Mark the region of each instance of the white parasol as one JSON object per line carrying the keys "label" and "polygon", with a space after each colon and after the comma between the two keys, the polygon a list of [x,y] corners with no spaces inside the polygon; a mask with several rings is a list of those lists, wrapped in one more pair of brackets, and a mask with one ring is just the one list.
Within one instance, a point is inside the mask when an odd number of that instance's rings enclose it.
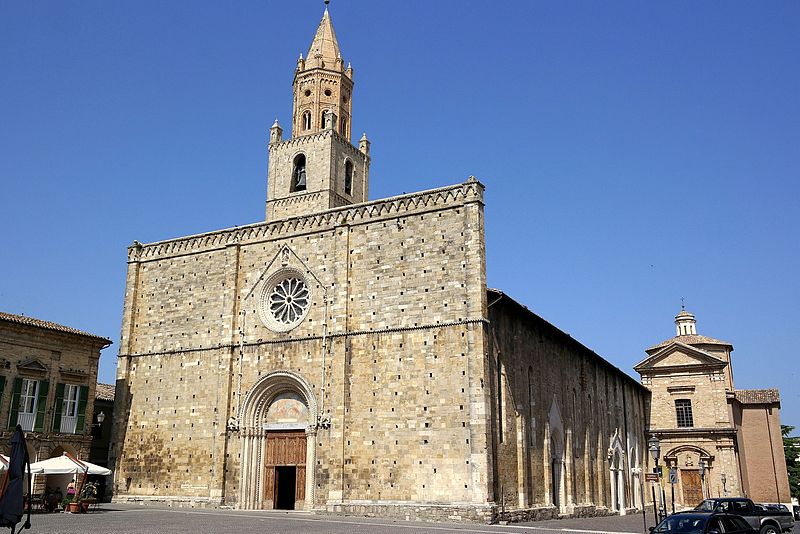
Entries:
{"label": "white parasol", "polygon": [[111,471],[104,467],[85,461],[75,459],[65,453],[63,456],[51,458],[37,462],[31,464],[31,473],[56,474],[81,474],[104,475],[110,475]]}

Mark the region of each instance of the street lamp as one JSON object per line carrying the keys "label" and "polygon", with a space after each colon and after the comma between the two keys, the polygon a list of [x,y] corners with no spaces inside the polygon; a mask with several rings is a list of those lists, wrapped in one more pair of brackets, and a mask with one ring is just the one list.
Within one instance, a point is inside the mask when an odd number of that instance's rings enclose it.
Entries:
{"label": "street lamp", "polygon": [[721,482],[723,486],[723,492],[724,496],[727,496],[727,489],[726,487],[727,477],[725,473],[722,473],[720,476]]}
{"label": "street lamp", "polygon": [[[653,435],[648,441],[648,449],[653,459],[655,464],[653,469],[654,473],[660,473],[660,470],[658,466],[658,462],[660,455],[660,442],[657,436]],[[666,516],[665,500],[662,487],[660,494],[661,498],[660,506],[657,505],[656,500],[656,492],[655,485],[652,485],[654,513],[656,516],[656,523],[657,523]]]}
{"label": "street lamp", "polygon": [[660,455],[660,442],[657,436],[653,435],[648,441],[648,445],[649,451],[654,461],[656,467],[658,466],[658,462]]}
{"label": "street lamp", "polygon": [[104,421],[105,419],[105,415],[103,411],[101,411],[97,414],[96,418],[97,422],[91,426],[96,427],[100,427]]}

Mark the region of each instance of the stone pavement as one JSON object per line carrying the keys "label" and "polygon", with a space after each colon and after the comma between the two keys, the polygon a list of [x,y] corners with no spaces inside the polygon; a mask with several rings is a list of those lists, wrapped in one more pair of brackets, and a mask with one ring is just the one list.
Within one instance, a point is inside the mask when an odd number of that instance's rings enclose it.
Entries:
{"label": "stone pavement", "polygon": [[[371,518],[321,515],[298,512],[219,510],[206,510],[183,508],[159,508],[134,505],[107,504],[99,511],[87,514],[36,514],[32,516],[32,529],[26,532],[49,534],[204,534],[212,533],[263,534],[304,533],[347,534],[562,534],[612,534],[643,533],[642,515],[635,516],[575,519],[503,525],[421,523]],[[648,526],[652,525],[652,519],[648,519]],[[800,534],[800,529],[796,528],[794,532]]]}

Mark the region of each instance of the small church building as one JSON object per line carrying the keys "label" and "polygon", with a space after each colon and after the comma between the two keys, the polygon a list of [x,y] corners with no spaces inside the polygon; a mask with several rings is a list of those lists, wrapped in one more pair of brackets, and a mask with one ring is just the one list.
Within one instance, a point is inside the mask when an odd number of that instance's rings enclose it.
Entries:
{"label": "small church building", "polygon": [[675,318],[676,336],[647,349],[647,357],[635,366],[643,384],[652,392],[649,434],[660,439],[663,463],[676,473],[675,505],[677,509],[694,506],[704,498],[734,496],[746,496],[757,502],[790,504],[791,500],[781,432],[779,391],[775,389],[744,390],[734,388],[731,343],[697,334],[695,315],[682,309]]}
{"label": "small church building", "polygon": [[158,501],[201,506],[229,505],[240,509],[301,509],[415,518],[486,521],[629,512],[642,506],[642,471],[647,469],[648,389],[502,291],[487,287],[483,184],[471,177],[455,185],[370,201],[370,142],[364,134],[355,146],[351,141],[354,70],[343,58],[327,9],[305,56],[297,61],[293,83],[291,136],[276,122],[270,129],[265,220],[238,227],[130,247],[116,388],[112,453],[115,464],[114,494],[117,501]]}

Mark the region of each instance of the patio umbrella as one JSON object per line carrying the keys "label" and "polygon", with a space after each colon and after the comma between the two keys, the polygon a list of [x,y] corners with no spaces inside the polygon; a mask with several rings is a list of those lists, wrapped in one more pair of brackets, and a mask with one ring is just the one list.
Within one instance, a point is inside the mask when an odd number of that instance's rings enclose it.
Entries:
{"label": "patio umbrella", "polygon": [[[10,440],[11,448],[10,460],[2,494],[0,498],[0,527],[10,527],[12,534],[16,533],[16,526],[24,516],[24,493],[26,489],[29,494],[31,490],[30,476],[28,479],[28,488],[23,487],[25,466],[30,466],[25,438],[21,426],[17,425]],[[28,518],[23,527],[30,528],[30,503],[28,509]]]}
{"label": "patio umbrella", "polygon": [[88,462],[76,459],[65,453],[63,456],[51,458],[37,462],[31,464],[31,473],[56,474],[81,474],[104,475],[110,475],[111,471],[104,467]]}

